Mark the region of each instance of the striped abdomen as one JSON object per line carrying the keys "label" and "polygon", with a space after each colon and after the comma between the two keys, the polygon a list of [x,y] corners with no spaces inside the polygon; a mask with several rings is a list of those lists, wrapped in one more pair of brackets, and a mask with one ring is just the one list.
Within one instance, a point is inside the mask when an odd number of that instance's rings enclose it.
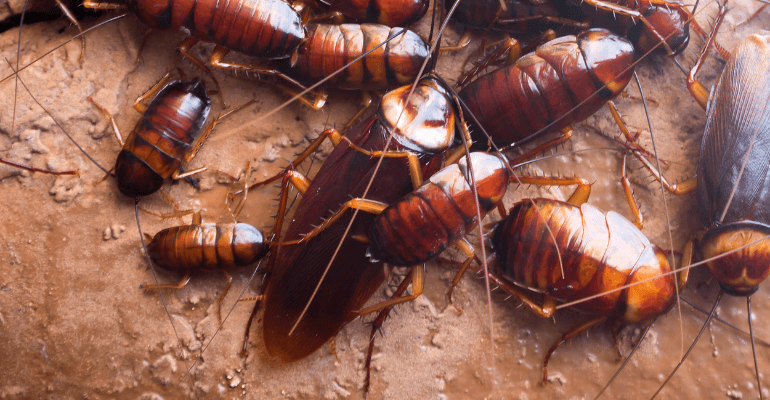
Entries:
{"label": "striped abdomen", "polygon": [[[410,266],[426,262],[439,254],[452,244],[464,236],[477,221],[476,214],[475,198],[469,183],[470,179],[467,175],[467,161],[465,157],[457,164],[448,166],[435,174],[426,182],[414,191],[388,207],[375,219],[369,235],[371,258],[393,265]],[[494,208],[504,196],[508,183],[508,172],[500,159],[495,156],[484,153],[472,153],[471,157],[482,216]]]}
{"label": "striped abdomen", "polygon": [[[354,24],[332,25],[321,24],[310,27],[309,40],[300,47],[292,73],[304,81],[315,82],[341,69],[355,58],[385,42],[389,38],[400,32],[403,28],[392,28],[376,24]],[[365,89],[379,90],[409,84],[415,79],[424,60],[429,55],[427,44],[415,33],[408,30],[401,35],[375,50],[328,81],[329,85],[350,89]]]}
{"label": "striped abdomen", "polygon": [[288,2],[281,0],[241,0],[227,1],[205,0],[127,0],[127,6],[141,21],[153,28],[176,30],[186,35],[255,57],[266,58],[287,58],[302,42],[306,36],[301,17]]}
{"label": "striped abdomen", "polygon": [[147,247],[148,254],[155,263],[165,269],[179,271],[234,268],[253,264],[263,257],[269,247],[265,246],[263,234],[256,228],[247,224],[240,223],[236,224],[208,224],[179,226],[166,229],[157,233]]}
{"label": "striped abdomen", "polygon": [[189,82],[181,81],[172,82],[162,89],[151,103],[126,140],[123,147],[116,160],[115,173],[119,190],[128,197],[136,197],[148,195],[160,189],[164,180],[177,171],[206,120],[210,109],[210,101],[201,82],[194,80]]}
{"label": "striped abdomen", "polygon": [[[629,221],[615,212],[605,213],[586,203],[580,207],[558,201],[537,199],[540,215],[529,200],[515,205],[507,218],[496,227],[492,241],[504,277],[526,287],[536,289],[565,302],[601,293],[669,272],[671,267],[661,249],[652,243]],[[675,279],[669,275],[591,300],[574,306],[581,311],[602,315],[618,315],[627,322],[643,321],[667,311],[673,303],[675,296]],[[546,223],[555,237],[556,245],[546,229]],[[560,267],[557,250],[561,256],[564,278]]]}
{"label": "striped abdomen", "polygon": [[[594,113],[607,101],[618,95],[630,80],[634,58],[634,49],[629,41],[603,29],[591,29],[574,36],[565,36],[546,43],[509,66],[484,75],[461,90],[460,95],[498,146],[506,145],[542,130],[557,131]],[[480,136],[473,138],[482,143],[486,143],[487,139]],[[479,135],[479,129],[473,131]]]}

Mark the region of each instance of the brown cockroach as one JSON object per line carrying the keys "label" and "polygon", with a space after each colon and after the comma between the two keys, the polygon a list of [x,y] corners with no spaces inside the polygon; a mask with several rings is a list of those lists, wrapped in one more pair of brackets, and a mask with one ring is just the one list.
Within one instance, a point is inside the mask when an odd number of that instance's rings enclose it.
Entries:
{"label": "brown cockroach", "polygon": [[[358,312],[386,279],[386,270],[381,261],[370,261],[366,254],[367,244],[361,241],[372,226],[374,215],[360,214],[353,220],[350,213],[344,212],[351,197],[388,204],[407,194],[422,182],[421,176],[430,176],[437,170],[454,137],[455,129],[455,112],[449,92],[437,78],[429,76],[420,80],[411,99],[407,101],[412,86],[405,86],[387,93],[381,101],[377,114],[365,120],[343,139],[336,130],[327,130],[292,165],[308,157],[325,138],[329,138],[337,145],[311,182],[290,168],[275,177],[256,184],[263,185],[283,176],[283,191],[278,215],[284,215],[290,182],[304,195],[297,207],[294,218],[280,242],[300,244],[282,246],[271,255],[263,288],[265,307],[262,332],[268,353],[288,363],[307,357],[334,337],[342,327],[358,317]],[[368,182],[377,169],[379,155],[386,155],[375,183],[367,190]],[[324,224],[318,235],[311,234],[316,224]],[[341,210],[331,219],[327,219],[329,210]],[[351,223],[350,234],[342,241],[346,234],[345,225]],[[387,308],[375,324],[379,326],[387,313]],[[280,231],[283,222],[280,218],[276,223],[276,232]],[[386,148],[390,134],[394,135],[392,144]],[[257,303],[252,314],[253,318],[261,303]],[[408,280],[396,297],[407,288]],[[334,247],[341,242],[339,252]]]}
{"label": "brown cockroach", "polygon": [[[770,273],[770,250],[767,245],[770,234],[770,221],[766,212],[768,185],[768,149],[763,144],[770,133],[770,121],[767,117],[770,104],[770,32],[760,31],[745,38],[733,52],[710,95],[704,98],[705,90],[694,78],[703,61],[713,40],[713,34],[690,74],[690,89],[700,104],[706,104],[706,125],[701,145],[697,176],[698,215],[704,230],[688,242],[683,252],[683,262],[688,265],[702,259],[720,285],[720,290],[708,319],[685,355],[655,395],[660,392],[684,362],[713,316],[723,294],[746,297],[758,395],[763,398],[762,387],[754,342],[754,332],[751,316],[751,297]],[[682,188],[666,186],[673,192],[683,192]],[[721,22],[721,14],[715,25],[714,33]]]}
{"label": "brown cockroach", "polygon": [[[634,224],[615,212],[605,213],[585,203],[588,194],[583,197],[573,196],[567,203],[545,199],[524,200],[514,205],[510,211],[510,215],[497,225],[490,241],[498,260],[494,269],[495,281],[507,292],[521,301],[540,317],[549,318],[553,316],[558,302],[568,302],[603,293],[627,285],[631,288],[601,296],[574,306],[577,310],[594,315],[593,319],[578,325],[563,335],[546,353],[543,363],[543,385],[547,382],[547,363],[559,345],[609,318],[615,318],[625,323],[649,321],[669,310],[675,302],[676,284],[674,277],[666,274],[672,270],[662,250],[648,240]],[[534,298],[537,292],[544,297],[541,305]],[[549,232],[553,232],[556,243],[554,247]]]}
{"label": "brown cockroach", "polygon": [[190,225],[178,226],[164,229],[153,236],[145,235],[148,241],[147,252],[152,262],[166,270],[185,274],[176,285],[161,285],[151,284],[143,285],[146,292],[168,289],[183,289],[190,280],[191,272],[199,271],[220,270],[226,275],[227,283],[218,300],[218,313],[221,324],[221,305],[232,283],[232,277],[227,271],[232,269],[254,265],[267,254],[269,249],[262,231],[251,225],[244,223],[234,223],[224,224],[202,223],[201,212],[196,212]]}
{"label": "brown cockroach", "polygon": [[[575,35],[558,38],[538,47],[536,51],[519,58],[516,63],[480,77],[460,91],[459,95],[476,117],[476,121],[491,135],[491,140],[498,146],[504,146],[529,137],[546,129],[550,131],[561,131],[562,135],[528,153],[527,156],[539,153],[542,149],[567,141],[572,134],[571,124],[583,120],[595,112],[609,100],[620,94],[630,80],[634,58],[634,48],[628,40],[603,29],[590,29]],[[489,140],[477,136],[477,145],[485,145]]]}
{"label": "brown cockroach", "polygon": [[[458,283],[474,256],[474,249],[463,237],[478,222],[477,211],[482,217],[497,206],[505,193],[509,178],[507,166],[500,158],[489,154],[476,152],[437,172],[413,191],[390,205],[367,198],[355,198],[347,201],[333,214],[320,225],[297,240],[283,241],[281,245],[302,246],[317,240],[323,241],[329,230],[339,229],[340,219],[354,209],[377,216],[372,220],[364,216],[358,218],[371,222],[369,231],[355,240],[369,247],[355,249],[364,253],[354,258],[369,257],[369,264],[355,265],[352,270],[344,273],[349,276],[358,269],[377,271],[376,265],[384,262],[391,266],[410,266],[410,272],[391,299],[362,309],[350,308],[348,319],[379,311],[378,317],[373,321],[365,367],[367,372],[364,391],[367,396],[370,384],[370,368],[375,336],[389,312],[395,305],[416,299],[423,293],[424,271],[419,265],[432,260],[450,246],[455,245],[469,256],[455,278]],[[286,346],[274,337],[277,333],[271,322],[266,322],[265,339],[268,348]],[[339,301],[332,293],[324,291],[315,301],[320,304],[312,307],[337,308],[327,298]],[[323,325],[306,325],[303,335],[312,335],[323,329]],[[271,308],[266,308],[266,320],[273,320],[285,314],[280,310],[271,312]],[[411,281],[412,294],[402,295]],[[284,353],[277,353],[285,361],[294,361],[284,357]],[[303,343],[289,343],[293,349]],[[272,292],[268,291],[265,297],[269,300]],[[335,276],[344,272],[332,271]],[[344,259],[350,259],[354,255],[346,255]],[[475,180],[475,191],[470,183]],[[472,179],[469,170],[474,170]],[[370,275],[361,271],[362,276]]]}
{"label": "brown cockroach", "polygon": [[162,88],[147,108],[124,143],[112,117],[107,114],[113,122],[113,128],[123,148],[118,155],[115,165],[115,176],[119,190],[128,197],[135,198],[149,195],[159,190],[167,178],[179,179],[201,171],[205,168],[183,173],[179,173],[181,164],[192,159],[215,125],[214,122],[199,136],[210,111],[210,100],[201,81],[174,81]]}

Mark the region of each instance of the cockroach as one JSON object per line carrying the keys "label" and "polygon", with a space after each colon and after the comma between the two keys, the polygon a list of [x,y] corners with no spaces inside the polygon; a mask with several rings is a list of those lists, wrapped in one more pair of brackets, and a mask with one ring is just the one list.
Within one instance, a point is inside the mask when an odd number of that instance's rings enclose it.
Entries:
{"label": "cockroach", "polygon": [[[770,134],[770,121],[767,117],[770,105],[770,32],[760,31],[745,38],[732,53],[708,99],[706,123],[698,162],[697,183],[698,214],[705,231],[697,234],[685,247],[683,256],[685,265],[702,258],[718,282],[721,289],[715,301],[711,313],[686,354],[655,395],[660,392],[692,350],[714,314],[723,294],[746,297],[758,393],[763,397],[754,344],[751,316],[751,297],[770,273],[770,250],[767,238],[770,233],[770,220],[767,215],[768,169],[768,149],[763,144]],[[690,74],[692,81],[708,51],[707,45]]]}
{"label": "cockroach", "polygon": [[[128,197],[136,199],[154,193],[160,189],[167,178],[180,179],[205,171],[206,167],[183,172],[181,168],[182,163],[191,161],[218,122],[227,116],[253,103],[250,101],[214,119],[204,131],[203,127],[210,111],[210,99],[201,80],[167,82],[170,78],[170,72],[134,103],[135,110],[144,113],[124,142],[116,122],[107,110],[89,98],[111,121],[114,132],[122,148],[116,159],[114,176],[119,190]],[[140,101],[157,92],[156,96],[148,106],[144,106]]]}
{"label": "cockroach", "polygon": [[269,249],[262,231],[251,225],[244,223],[217,224],[209,223],[203,224],[200,212],[196,212],[190,225],[177,226],[165,229],[153,236],[145,235],[148,242],[147,253],[155,264],[166,270],[185,274],[176,285],[158,285],[152,284],[144,285],[145,292],[167,289],[182,289],[190,280],[191,272],[198,271],[220,270],[226,275],[227,283],[218,300],[218,314],[221,322],[221,304],[232,283],[232,277],[226,270],[252,265],[265,256]]}
{"label": "cockroach", "polygon": [[[171,1],[162,3],[140,0],[129,0],[125,2],[103,2],[87,0],[83,4],[85,8],[97,9],[113,9],[126,8],[142,22],[153,29],[180,31],[190,37],[185,43],[191,45],[200,40],[213,43],[217,45],[211,60],[212,65],[216,65],[228,50],[234,50],[248,55],[266,59],[286,58],[306,39],[306,32],[302,17],[289,3],[282,0],[271,0],[259,2],[252,0],[224,4],[210,3],[183,3]],[[188,47],[183,46],[183,54]]]}
{"label": "cockroach", "polygon": [[[582,1],[560,0],[528,2],[521,0],[508,0],[504,11],[499,0],[464,0],[453,17],[457,22],[473,28],[498,30],[509,32],[530,32],[534,30],[541,31],[549,27],[554,28],[559,25],[583,29],[593,26],[605,28],[629,39],[642,55],[658,48],[672,55],[681,53],[689,42],[689,26],[690,22],[701,36],[705,36],[705,32],[693,19],[693,15],[679,3],[659,0],[649,0],[629,2],[624,0],[606,1]],[[448,0],[446,6],[448,10],[455,1]]]}
{"label": "cockroach", "polygon": [[[449,92],[436,78],[429,76],[419,81],[408,103],[411,86],[405,86],[385,94],[375,115],[363,121],[343,139],[334,129],[327,130],[292,165],[303,160],[328,136],[336,146],[311,182],[291,169],[258,185],[268,183],[283,175],[283,189],[278,215],[284,215],[290,181],[304,195],[295,212],[294,217],[281,241],[288,242],[299,240],[328,218],[329,210],[338,210],[353,197],[389,204],[408,193],[422,182],[421,176],[431,176],[440,166],[444,151],[449,148],[455,134],[455,112]],[[283,246],[271,253],[263,286],[265,309],[263,320],[263,338],[268,353],[286,362],[293,362],[308,356],[334,337],[343,326],[358,317],[357,313],[386,279],[386,270],[381,261],[371,262],[366,254],[368,244],[357,238],[365,237],[373,223],[374,215],[363,213],[355,218],[349,229],[345,228],[352,219],[351,213],[342,213],[320,234],[299,245]],[[279,218],[274,229],[280,233],[283,221]],[[378,168],[379,173],[370,188],[369,181]],[[251,318],[246,330],[245,351],[247,343]],[[252,314],[253,319],[261,303],[257,303]],[[386,156],[377,168],[380,154]],[[334,190],[324,190],[330,185],[334,185]]]}
{"label": "cockroach", "polygon": [[[376,333],[381,327],[388,313],[395,305],[416,299],[423,293],[424,269],[418,266],[433,259],[450,246],[454,245],[467,254],[468,258],[454,280],[458,282],[473,259],[475,254],[472,247],[464,238],[469,229],[478,222],[476,205],[480,205],[480,218],[500,204],[507,188],[509,176],[506,164],[499,157],[484,153],[476,152],[437,172],[412,192],[389,205],[366,198],[355,198],[347,201],[331,216],[320,225],[299,239],[289,242],[284,240],[282,245],[303,245],[311,242],[333,228],[350,210],[356,210],[376,216],[364,236],[357,236],[355,240],[369,246],[365,252],[372,264],[386,263],[391,266],[410,266],[409,275],[401,285],[397,295],[387,301],[360,310],[355,308],[350,309],[348,318],[380,311],[372,326],[366,362],[366,376],[365,393],[368,393],[370,381],[370,365]],[[410,280],[412,284],[412,294],[401,296]],[[370,265],[363,264],[353,269],[369,269]],[[275,335],[265,325],[266,342],[268,333]],[[308,326],[307,329],[320,330],[321,326]],[[274,318],[269,315],[270,308],[266,308],[266,318]],[[321,308],[333,307],[329,304],[320,304]],[[471,181],[475,181],[475,191],[471,187]],[[475,180],[469,174],[472,167]],[[320,294],[323,299],[329,294]]]}
{"label": "cockroach", "polygon": [[[476,117],[476,121],[490,134],[496,145],[504,146],[526,138],[542,130],[561,131],[561,135],[527,154],[536,154],[543,149],[567,141],[572,134],[571,124],[583,120],[595,112],[609,100],[620,94],[630,80],[634,58],[634,47],[628,40],[603,29],[590,29],[575,35],[561,37],[540,46],[535,51],[520,58],[513,64],[482,76],[462,89],[459,95]],[[488,144],[488,139],[477,136],[477,144]]]}
{"label": "cockroach", "polygon": [[[542,385],[548,381],[547,366],[550,358],[559,345],[609,318],[628,323],[649,321],[669,310],[675,302],[677,285],[673,276],[667,274],[672,270],[662,250],[650,242],[635,225],[616,212],[605,213],[586,203],[591,188],[587,181],[569,182],[552,178],[540,177],[522,179],[522,183],[555,184],[579,183],[578,188],[567,202],[544,199],[524,200],[512,206],[508,216],[496,224],[489,242],[497,259],[492,268],[493,280],[538,315],[550,319],[555,313],[557,304],[582,299],[631,284],[630,288],[600,296],[573,306],[576,310],[594,315],[592,319],[578,325],[566,333],[550,347],[544,358]],[[683,274],[680,287],[686,283],[687,276]],[[542,296],[542,305],[535,299]]]}

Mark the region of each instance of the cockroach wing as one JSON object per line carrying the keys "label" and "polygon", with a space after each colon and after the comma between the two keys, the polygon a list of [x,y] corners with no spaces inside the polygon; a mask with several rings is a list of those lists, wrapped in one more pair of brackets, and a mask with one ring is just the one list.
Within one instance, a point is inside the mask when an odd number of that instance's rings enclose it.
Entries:
{"label": "cockroach wing", "polygon": [[[282,248],[267,284],[263,333],[268,354],[280,357],[284,362],[292,362],[308,356],[327,342],[346,324],[359,316],[355,312],[361,308],[385,280],[386,276],[381,262],[372,262],[366,254],[368,244],[355,238],[367,235],[375,216],[365,212],[359,213],[336,257],[331,261],[354,212],[348,211],[342,217],[316,237],[306,243]],[[292,222],[286,232],[285,240],[296,240],[321,223],[351,198],[362,197],[379,159],[353,150],[344,142],[335,148],[319,170],[297,208]],[[403,158],[386,158],[365,198],[390,204],[412,190],[407,163]],[[367,149],[384,149],[388,134],[380,123],[370,118],[347,136],[356,146]],[[422,172],[429,177],[440,167],[441,158],[426,154],[419,157],[426,166]],[[330,262],[332,262],[315,298],[314,291]],[[389,149],[402,150],[393,142]]]}
{"label": "cockroach wing", "polygon": [[725,67],[709,99],[706,126],[701,148],[698,170],[698,205],[701,222],[706,227],[730,223],[747,219],[766,224],[770,222],[770,134],[770,32],[761,31],[749,36],[740,43]]}

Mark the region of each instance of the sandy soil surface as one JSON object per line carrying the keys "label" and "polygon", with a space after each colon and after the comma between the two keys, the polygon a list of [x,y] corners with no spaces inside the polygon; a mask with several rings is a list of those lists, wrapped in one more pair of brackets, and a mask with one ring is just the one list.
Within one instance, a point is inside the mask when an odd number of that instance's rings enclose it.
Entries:
{"label": "sandy soil surface", "polygon": [[[236,303],[238,297],[255,295],[259,279],[249,282],[253,267],[235,271],[233,287],[223,302],[228,317],[218,333],[216,303],[225,281],[220,273],[196,275],[187,288],[163,296],[177,330],[178,340],[157,295],[145,294],[140,287],[153,279],[141,250],[133,202],[120,194],[111,179],[95,184],[104,175],[74,147],[27,93],[20,89],[12,128],[14,82],[0,82],[0,157],[54,170],[78,169],[82,175],[55,177],[0,166],[0,398],[115,398],[172,399],[181,398],[316,399],[361,398],[368,328],[358,320],[348,325],[336,336],[337,358],[326,345],[302,361],[287,365],[271,359],[263,348],[259,320],[253,325],[248,358],[238,356],[251,303]],[[468,275],[454,293],[462,315],[446,304],[444,294],[454,272],[453,265],[428,264],[426,295],[397,309],[377,341],[373,366],[372,399],[592,399],[619,367],[608,323],[568,342],[555,353],[550,365],[551,383],[539,386],[543,356],[552,343],[586,316],[566,310],[552,320],[542,320],[499,292],[493,292],[491,326],[483,281]],[[134,19],[123,19],[88,35],[88,50],[80,61],[78,41],[67,45],[20,74],[34,95],[98,162],[110,168],[119,149],[107,119],[86,99],[91,95],[114,114],[125,136],[139,117],[130,104],[173,66],[180,35],[156,32],[135,64],[144,28]],[[293,104],[266,119],[258,119],[287,97],[267,84],[218,75],[225,97],[234,105],[256,96],[258,104],[220,124],[189,168],[206,166],[223,172],[203,172],[199,190],[184,182],[166,185],[163,190],[182,209],[201,209],[205,221],[229,222],[223,201],[232,181],[250,163],[249,180],[259,180],[277,172],[328,125],[342,126],[359,106],[354,92],[331,91],[327,108],[316,112]],[[685,79],[670,59],[662,56],[645,59],[637,69],[648,96],[659,102],[650,108],[659,156],[673,163],[664,173],[674,181],[694,175],[705,115],[684,89]],[[750,344],[745,336],[717,322],[710,326],[684,366],[661,394],[661,398],[738,399],[758,397]],[[665,379],[706,317],[683,303],[680,318],[676,308],[662,317],[604,398],[647,399]],[[644,233],[662,247],[679,250],[698,227],[694,195],[667,199],[674,244],[669,242],[662,194],[647,172],[637,171],[631,176],[646,219]],[[594,182],[591,204],[630,215],[617,178],[621,162],[618,152],[592,151],[535,164],[530,171],[579,175]],[[20,61],[25,64],[71,36],[75,30],[64,20],[25,27]],[[767,12],[746,26],[734,28],[761,4],[746,0],[734,2],[718,40],[729,50],[745,35],[768,24]],[[277,189],[252,191],[239,220],[261,227],[270,227]],[[684,295],[703,307],[710,307],[718,287],[699,269]],[[617,102],[630,127],[642,129],[641,143],[652,148],[641,102],[626,99]],[[753,298],[756,336],[770,339],[770,319],[762,316],[770,307],[766,285]],[[614,146],[613,142],[580,125],[575,139],[563,150]],[[726,298],[718,315],[748,330],[743,298]],[[151,234],[182,222],[139,213],[143,232]],[[757,353],[765,396],[769,396],[770,349],[759,345]],[[546,188],[517,189],[506,202],[530,195],[565,198],[567,192]],[[0,34],[2,57],[16,60],[17,31]],[[612,137],[619,133],[603,109],[587,123]],[[143,207],[156,212],[171,212],[174,207],[158,193],[141,201]],[[626,355],[642,327],[629,325],[620,332],[621,349]],[[455,78],[461,54],[442,58],[439,73]],[[710,86],[722,64],[712,59],[701,78]],[[690,66],[702,42],[695,38],[680,61]],[[708,26],[716,11],[712,3],[697,18]],[[449,41],[454,41],[463,29],[450,26]],[[201,75],[187,63],[180,64],[189,76]],[[161,273],[161,280],[174,283],[179,276]],[[211,46],[198,46],[199,55],[209,54]],[[0,70],[4,77],[11,72],[5,64]],[[427,25],[417,29],[427,38]],[[222,106],[214,100],[214,116]]]}

